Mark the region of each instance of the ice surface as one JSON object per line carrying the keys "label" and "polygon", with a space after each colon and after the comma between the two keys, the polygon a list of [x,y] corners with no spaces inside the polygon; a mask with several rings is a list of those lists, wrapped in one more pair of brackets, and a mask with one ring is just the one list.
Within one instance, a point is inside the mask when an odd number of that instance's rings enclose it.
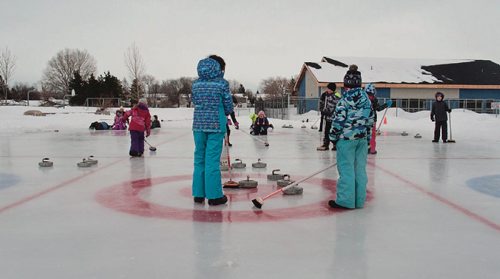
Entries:
{"label": "ice surface", "polygon": [[[305,192],[299,196],[276,196],[265,201],[262,211],[254,208],[250,200],[277,190],[275,182],[267,181],[266,175],[276,168],[298,180],[335,162],[335,151],[315,151],[321,140],[321,133],[310,128],[318,113],[313,112],[287,120],[270,119],[276,128],[268,137],[269,148],[248,134],[249,119],[246,109],[239,112],[240,131],[232,129],[230,155],[247,163],[247,168],[234,171],[235,181],[249,178],[260,182],[257,189],[225,190],[231,201],[225,206],[194,205],[190,193],[190,179],[193,163],[193,142],[190,128],[192,113],[191,109],[151,109],[163,120],[161,129],[154,130],[148,141],[158,148],[154,153],[146,152],[144,158],[130,159],[128,155],[129,139],[127,132],[88,131],[89,122],[112,119],[112,116],[94,115],[91,108],[35,108],[52,114],[42,117],[22,116],[27,107],[0,107],[0,214],[0,278],[404,278],[498,278],[500,274],[500,207],[498,177],[500,173],[500,120],[493,115],[482,115],[460,110],[452,111],[454,144],[430,143],[433,129],[428,112],[410,114],[392,109],[387,113],[388,121],[378,138],[377,155],[368,155],[369,199],[364,209],[348,211],[329,210],[326,203],[335,193],[336,169],[331,169],[301,184]],[[76,163],[92,154],[100,162],[89,168],[77,168]],[[46,156],[54,162],[53,168],[39,168],[38,164]],[[260,158],[268,165],[266,169],[255,169],[250,166]],[[279,128],[284,124],[294,124],[292,129]],[[403,129],[409,133],[408,137],[399,136]],[[413,137],[417,132],[423,136],[420,140]],[[307,117],[306,128],[299,128]]]}

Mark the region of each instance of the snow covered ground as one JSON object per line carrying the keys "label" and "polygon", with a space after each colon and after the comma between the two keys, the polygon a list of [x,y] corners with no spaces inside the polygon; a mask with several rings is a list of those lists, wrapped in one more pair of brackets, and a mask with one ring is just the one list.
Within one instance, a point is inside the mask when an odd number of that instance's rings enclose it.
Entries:
{"label": "snow covered ground", "polygon": [[[348,278],[498,278],[500,273],[500,118],[457,109],[452,112],[453,136],[455,144],[431,143],[433,128],[428,112],[410,113],[394,109],[387,111],[387,124],[382,126],[377,147],[379,153],[368,158],[369,200],[363,210],[339,211],[329,209],[325,203],[334,196],[337,173],[334,167],[303,183],[303,196],[277,196],[266,201],[262,210],[253,208],[250,200],[276,190],[275,184],[265,178],[274,168],[298,180],[335,162],[335,151],[315,151],[321,140],[321,134],[310,128],[318,116],[317,112],[291,116],[291,120],[270,119],[276,128],[269,135],[270,148],[248,134],[250,109],[237,111],[241,129],[232,131],[230,156],[247,162],[247,168],[231,173],[234,180],[250,178],[259,182],[258,188],[251,190],[225,190],[231,202],[224,206],[194,205],[190,196],[190,179],[193,161],[193,146],[191,130],[192,109],[151,109],[162,121],[162,128],[154,131],[148,140],[159,149],[134,160],[128,157],[129,138],[126,132],[87,130],[92,121],[113,122],[114,115],[95,115],[95,108],[75,107],[56,108],[0,106],[0,278]],[[91,154],[99,160],[98,165],[87,169],[77,168],[76,163]],[[50,157],[55,166],[47,169],[37,167],[42,157]],[[250,165],[259,158],[268,164],[267,169],[253,169]],[[41,110],[47,116],[24,116],[28,109]],[[280,128],[284,124],[293,124],[293,129]],[[405,137],[400,135],[403,130],[410,134]],[[424,138],[414,139],[419,132]]]}

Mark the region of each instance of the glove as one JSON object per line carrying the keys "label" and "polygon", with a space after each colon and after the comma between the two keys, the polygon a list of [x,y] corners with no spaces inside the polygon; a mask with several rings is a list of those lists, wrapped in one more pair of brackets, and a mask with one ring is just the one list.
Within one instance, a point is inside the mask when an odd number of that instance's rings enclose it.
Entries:
{"label": "glove", "polygon": [[435,121],[434,117],[431,117],[431,121],[434,122]]}
{"label": "glove", "polygon": [[227,123],[228,125],[232,125],[232,123],[231,119],[227,119]]}
{"label": "glove", "polygon": [[235,129],[239,129],[239,123],[237,122],[233,123],[235,124]]}
{"label": "glove", "polygon": [[393,102],[392,101],[390,98],[386,103],[387,107],[391,107]]}

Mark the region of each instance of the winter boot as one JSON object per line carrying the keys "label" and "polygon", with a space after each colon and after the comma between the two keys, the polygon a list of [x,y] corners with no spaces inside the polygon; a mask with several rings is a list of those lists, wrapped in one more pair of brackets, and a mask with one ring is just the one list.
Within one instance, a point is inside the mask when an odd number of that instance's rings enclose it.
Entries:
{"label": "winter boot", "polygon": [[340,205],[339,205],[334,201],[336,200],[330,200],[328,203],[328,204],[331,208],[342,209],[349,209],[351,208],[344,207]]}
{"label": "winter boot", "polygon": [[316,148],[318,149],[315,150],[320,151],[325,151],[330,149],[326,146],[324,145],[321,146]]}
{"label": "winter boot", "polygon": [[194,202],[197,203],[203,203],[205,200],[205,198],[201,197],[194,197]]}
{"label": "winter boot", "polygon": [[221,198],[211,199],[208,200],[208,204],[214,206],[218,205],[222,205],[226,203],[227,203],[228,200],[226,196],[224,194]]}

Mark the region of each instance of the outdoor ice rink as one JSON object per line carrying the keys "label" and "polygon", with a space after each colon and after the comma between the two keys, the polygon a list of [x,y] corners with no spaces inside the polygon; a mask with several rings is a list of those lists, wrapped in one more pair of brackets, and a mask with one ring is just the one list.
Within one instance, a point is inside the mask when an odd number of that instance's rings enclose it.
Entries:
{"label": "outdoor ice rink", "polygon": [[[266,176],[275,168],[297,180],[335,162],[335,151],[316,152],[321,137],[317,130],[296,126],[291,129],[277,128],[269,135],[269,148],[248,134],[248,126],[242,125],[241,131],[232,130],[230,155],[247,163],[247,168],[233,171],[234,180],[243,180],[248,175],[260,184],[255,190],[230,189],[224,191],[230,200],[226,206],[194,205],[190,191],[194,149],[191,128],[173,127],[154,130],[149,142],[158,148],[155,153],[146,151],[144,158],[129,158],[128,151],[130,139],[127,132],[75,130],[21,132],[3,131],[0,137],[0,278],[307,278],[500,278],[500,140],[496,138],[460,141],[454,144],[430,143],[432,128],[420,139],[401,136],[398,131],[387,131],[378,137],[378,155],[368,155],[368,200],[364,209],[347,211],[328,209],[327,201],[335,197],[336,168],[332,168],[301,184],[304,189],[303,196],[276,196],[267,200],[261,210],[254,208],[250,200],[278,189]],[[77,168],[76,163],[93,154],[99,163],[91,168]],[[55,163],[52,168],[38,168],[38,161],[47,156]],[[268,165],[266,169],[253,169],[251,164],[259,158]]]}

